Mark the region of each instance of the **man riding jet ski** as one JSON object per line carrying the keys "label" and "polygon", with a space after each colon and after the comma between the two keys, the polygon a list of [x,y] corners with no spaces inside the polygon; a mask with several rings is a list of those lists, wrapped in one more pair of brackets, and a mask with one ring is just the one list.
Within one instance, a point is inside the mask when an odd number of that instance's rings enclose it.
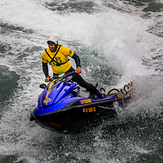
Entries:
{"label": "man riding jet ski", "polygon": [[[102,94],[91,84],[86,82],[86,81],[78,74],[82,72],[81,67],[80,60],[79,56],[74,53],[73,51],[68,48],[58,44],[58,38],[54,36],[51,36],[47,41],[47,43],[49,48],[45,49],[45,50],[42,55],[42,63],[43,71],[46,77],[45,82],[49,82],[50,77],[49,75],[48,68],[48,64],[46,63],[50,63],[51,66],[53,71],[53,76],[59,75],[64,73],[69,72],[75,71],[77,74],[74,76],[72,80],[76,82],[81,86],[85,88],[89,91],[96,95],[97,95],[98,98],[101,99],[103,98]],[[76,65],[76,70],[72,67],[69,59],[68,58],[68,57],[72,57],[75,61]]]}
{"label": "man riding jet ski", "polygon": [[[31,113],[30,120],[35,122],[39,125],[45,128],[59,132],[64,133],[76,133],[90,129],[94,126],[96,126],[105,120],[116,117],[117,113],[113,108],[115,101],[121,107],[125,107],[131,96],[130,95],[132,88],[130,85],[126,85],[121,89],[113,89],[109,91],[103,90],[101,94],[97,89],[98,83],[93,81],[88,83],[78,74],[82,72],[79,57],[72,51],[70,49],[60,45],[58,45],[58,39],[55,37],[50,37],[47,42],[49,47],[44,51],[42,55],[42,59],[43,71],[46,77],[45,81],[50,83],[46,84],[48,85],[42,84],[39,87],[44,89],[40,95],[38,99],[38,105]],[[76,70],[73,69],[69,60],[68,61],[68,56],[72,57],[75,61],[77,66]],[[48,62],[50,63],[53,70],[53,76],[51,79],[48,72]],[[63,76],[59,75],[64,72]]]}

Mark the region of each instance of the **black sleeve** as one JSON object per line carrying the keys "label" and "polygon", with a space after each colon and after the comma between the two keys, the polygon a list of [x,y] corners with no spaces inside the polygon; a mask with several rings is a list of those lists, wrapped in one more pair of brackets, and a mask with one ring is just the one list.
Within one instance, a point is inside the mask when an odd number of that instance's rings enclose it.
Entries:
{"label": "black sleeve", "polygon": [[75,61],[77,67],[81,67],[80,63],[80,59],[79,56],[74,53],[74,55],[72,57]]}
{"label": "black sleeve", "polygon": [[45,77],[49,76],[48,67],[47,63],[42,62],[42,68],[45,75]]}

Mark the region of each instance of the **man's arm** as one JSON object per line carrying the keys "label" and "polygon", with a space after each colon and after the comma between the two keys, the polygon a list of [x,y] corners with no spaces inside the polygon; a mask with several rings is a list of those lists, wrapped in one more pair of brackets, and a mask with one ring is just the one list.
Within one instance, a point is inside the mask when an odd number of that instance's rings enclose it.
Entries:
{"label": "man's arm", "polygon": [[79,56],[74,53],[72,57],[75,61],[76,65],[76,67],[77,67],[75,72],[77,73],[81,73],[82,72],[81,67],[80,60]]}
{"label": "man's arm", "polygon": [[46,78],[45,81],[45,82],[49,82],[50,76],[49,77],[48,67],[47,63],[42,62],[42,68]]}
{"label": "man's arm", "polygon": [[80,60],[79,56],[74,53],[72,57],[75,61],[76,65],[76,67],[81,67]]}

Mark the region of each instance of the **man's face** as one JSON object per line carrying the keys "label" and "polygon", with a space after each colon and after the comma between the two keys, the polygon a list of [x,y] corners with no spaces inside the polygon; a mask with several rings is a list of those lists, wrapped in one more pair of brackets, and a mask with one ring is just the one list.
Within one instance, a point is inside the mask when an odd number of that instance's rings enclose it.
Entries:
{"label": "man's face", "polygon": [[51,52],[55,52],[56,48],[55,50],[55,44],[48,44],[49,48]]}

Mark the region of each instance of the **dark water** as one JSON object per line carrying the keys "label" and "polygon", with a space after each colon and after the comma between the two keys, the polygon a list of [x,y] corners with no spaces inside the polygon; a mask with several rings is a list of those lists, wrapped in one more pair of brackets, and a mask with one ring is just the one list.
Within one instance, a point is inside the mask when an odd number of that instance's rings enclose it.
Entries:
{"label": "dark water", "polygon": [[[163,163],[163,89],[162,85],[163,81],[163,11],[163,2],[160,0],[125,0],[109,1],[105,0],[85,1],[64,1],[43,0],[20,1],[16,0],[10,1],[0,1],[0,105],[0,162],[5,163],[94,163]],[[123,111],[118,111],[118,117],[111,121],[106,121],[101,125],[91,131],[73,135],[64,135],[49,131],[41,128],[34,123],[29,121],[29,116],[31,111],[37,104],[37,99],[40,92],[39,84],[44,82],[44,77],[41,65],[41,55],[46,46],[46,40],[50,35],[55,35],[59,37],[59,43],[69,47],[80,56],[83,70],[82,76],[88,80],[95,80],[99,82],[99,86],[108,89],[115,87],[121,87],[128,82],[133,81],[135,98],[129,106]],[[72,59],[73,67],[75,64]]]}

